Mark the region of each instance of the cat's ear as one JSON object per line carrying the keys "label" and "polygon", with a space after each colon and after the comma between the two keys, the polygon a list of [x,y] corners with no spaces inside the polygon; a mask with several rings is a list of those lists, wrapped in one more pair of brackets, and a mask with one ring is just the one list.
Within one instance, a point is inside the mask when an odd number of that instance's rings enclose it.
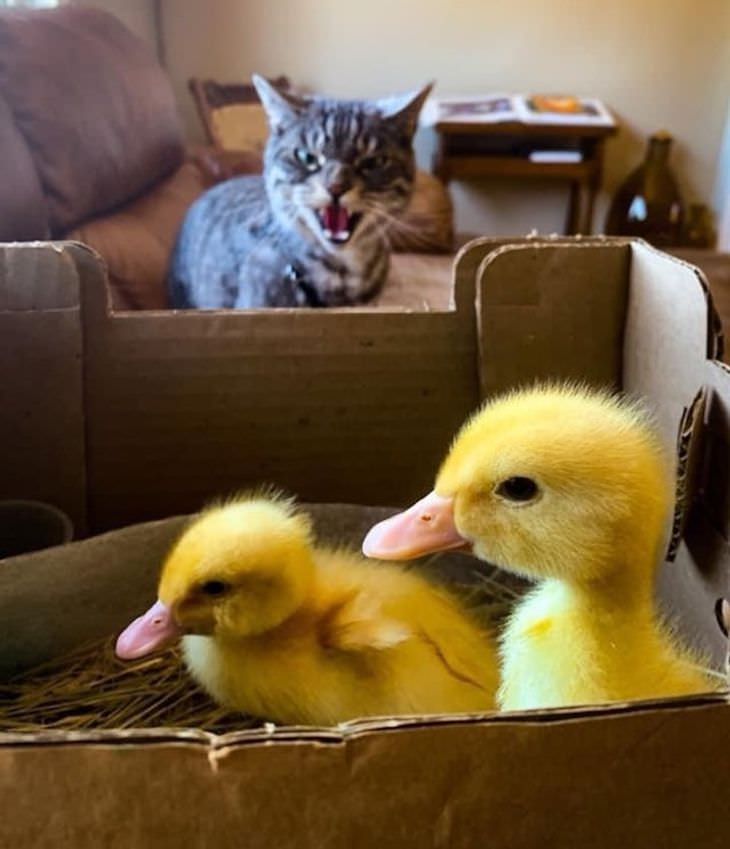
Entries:
{"label": "cat's ear", "polygon": [[419,90],[402,95],[381,99],[377,101],[378,110],[384,119],[395,122],[400,123],[403,132],[409,139],[414,135],[418,125],[418,119],[423,106],[433,87],[434,83],[429,83]]}
{"label": "cat's ear", "polygon": [[285,125],[301,116],[308,106],[308,101],[291,93],[281,89],[260,75],[254,74],[251,79],[264,107],[272,131],[277,131]]}

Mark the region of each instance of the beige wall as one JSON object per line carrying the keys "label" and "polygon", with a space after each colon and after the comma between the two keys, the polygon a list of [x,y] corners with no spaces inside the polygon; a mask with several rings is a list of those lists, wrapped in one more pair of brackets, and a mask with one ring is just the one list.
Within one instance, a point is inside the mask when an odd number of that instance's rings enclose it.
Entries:
{"label": "beige wall", "polygon": [[718,159],[718,170],[715,187],[715,205],[719,212],[718,233],[718,249],[730,252],[730,105],[729,103],[723,138]]}
{"label": "beige wall", "polygon": [[90,6],[113,13],[134,32],[145,40],[157,51],[157,36],[155,14],[155,8],[156,0],[71,0],[76,5]]}
{"label": "beige wall", "polygon": [[[199,132],[184,83],[190,75],[206,75],[229,80],[248,77],[253,70],[268,74],[287,73],[297,82],[336,96],[371,96],[412,87],[434,77],[442,94],[499,90],[575,91],[601,97],[615,110],[623,126],[620,137],[610,143],[606,183],[610,190],[641,155],[647,133],[665,126],[678,138],[674,162],[687,198],[712,202],[730,81],[730,0],[614,0],[608,3],[586,3],[575,0],[366,0],[162,0],[166,57],[190,132]],[[545,232],[562,228],[564,191],[549,184],[535,189],[495,182],[456,190],[460,228],[499,233],[519,233],[535,227]],[[431,140],[423,133],[417,142],[421,161],[428,162]]]}

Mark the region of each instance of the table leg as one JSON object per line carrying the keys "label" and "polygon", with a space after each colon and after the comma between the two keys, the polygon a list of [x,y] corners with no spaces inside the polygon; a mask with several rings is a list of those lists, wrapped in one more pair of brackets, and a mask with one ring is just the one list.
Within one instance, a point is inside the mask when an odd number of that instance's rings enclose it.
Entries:
{"label": "table leg", "polygon": [[587,195],[587,201],[585,207],[581,232],[587,235],[591,235],[593,230],[593,216],[596,196],[597,194],[597,186],[591,184],[588,186]]}
{"label": "table leg", "polygon": [[579,233],[580,229],[581,186],[579,181],[571,181],[569,198],[565,229],[566,235],[575,235]]}

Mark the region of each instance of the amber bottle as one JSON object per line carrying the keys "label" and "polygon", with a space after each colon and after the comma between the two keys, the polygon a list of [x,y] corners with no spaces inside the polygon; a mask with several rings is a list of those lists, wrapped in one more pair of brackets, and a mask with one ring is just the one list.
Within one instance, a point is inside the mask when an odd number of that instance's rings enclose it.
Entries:
{"label": "amber bottle", "polygon": [[684,206],[677,184],[669,165],[669,156],[673,138],[668,132],[661,131],[650,136],[645,159],[626,179],[618,188],[609,209],[605,229],[607,234],[616,235],[639,236],[658,246],[677,246],[681,241]]}

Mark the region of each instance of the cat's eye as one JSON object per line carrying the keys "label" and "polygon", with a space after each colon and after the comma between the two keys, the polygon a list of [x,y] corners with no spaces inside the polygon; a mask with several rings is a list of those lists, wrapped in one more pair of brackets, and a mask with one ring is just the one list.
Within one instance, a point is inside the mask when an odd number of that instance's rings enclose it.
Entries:
{"label": "cat's eye", "polygon": [[372,154],[374,155],[367,156],[360,160],[359,165],[360,170],[365,173],[381,170],[386,167],[389,161],[388,157],[384,154]]}
{"label": "cat's eye", "polygon": [[502,480],[495,489],[495,493],[500,497],[505,500],[516,503],[527,503],[533,501],[539,494],[539,488],[536,482],[528,477],[517,476]]}
{"label": "cat's eye", "polygon": [[300,164],[304,166],[311,173],[318,171],[322,166],[323,162],[323,158],[321,155],[306,149],[307,148],[296,148],[295,155]]}
{"label": "cat's eye", "polygon": [[210,580],[203,583],[200,588],[205,595],[212,597],[219,597],[225,594],[230,588],[229,584],[220,580]]}

